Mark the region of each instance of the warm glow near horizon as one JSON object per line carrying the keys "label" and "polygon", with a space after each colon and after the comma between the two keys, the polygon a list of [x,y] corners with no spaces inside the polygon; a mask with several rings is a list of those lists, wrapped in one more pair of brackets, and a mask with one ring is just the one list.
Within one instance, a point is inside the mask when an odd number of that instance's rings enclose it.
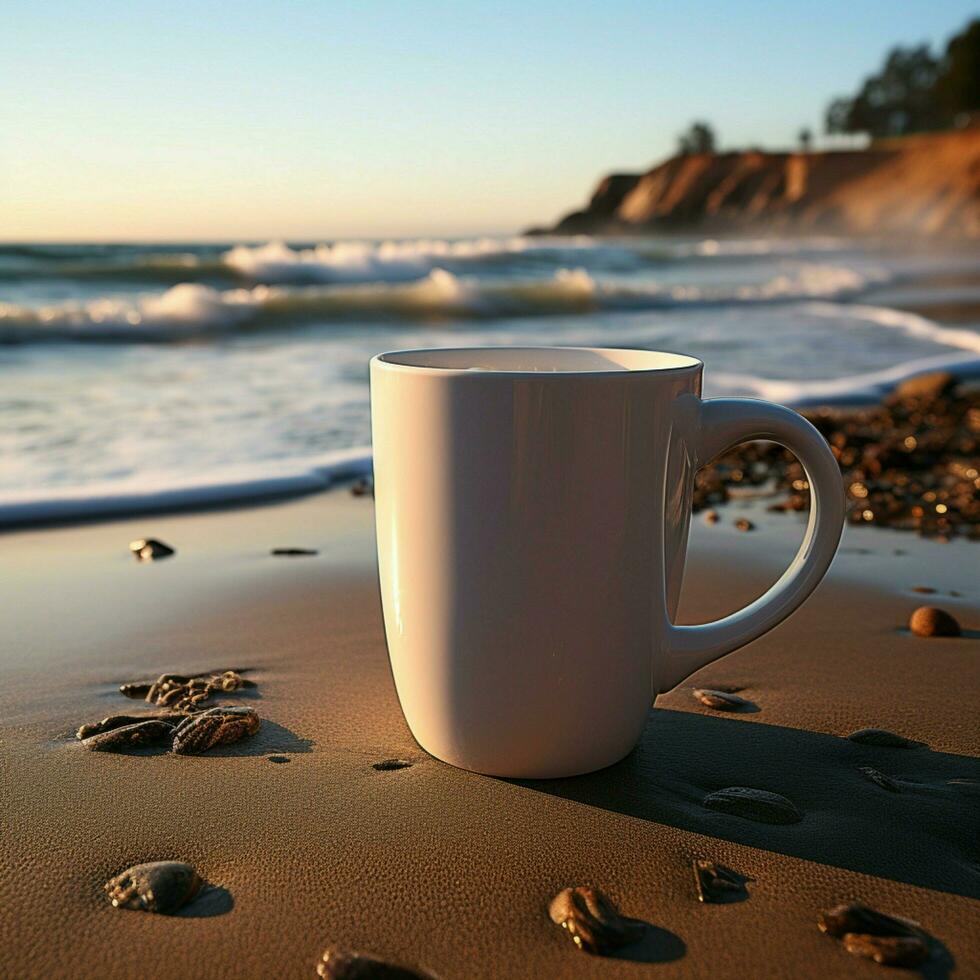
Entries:
{"label": "warm glow near horizon", "polygon": [[622,2],[608,5],[498,2],[331,5],[305,4],[129,3],[114,0],[98,5],[54,1],[8,14],[3,45],[4,98],[0,116],[6,143],[0,156],[0,241],[309,240],[328,238],[499,233],[550,222],[583,202],[598,177],[611,170],[644,168],[671,153],[678,133],[695,117],[712,121],[724,146],[790,146],[802,125],[820,133],[823,108],[832,96],[852,91],[894,43],[942,42],[974,13],[973,5],[956,0],[906,7],[898,19],[890,3],[763,4]]}

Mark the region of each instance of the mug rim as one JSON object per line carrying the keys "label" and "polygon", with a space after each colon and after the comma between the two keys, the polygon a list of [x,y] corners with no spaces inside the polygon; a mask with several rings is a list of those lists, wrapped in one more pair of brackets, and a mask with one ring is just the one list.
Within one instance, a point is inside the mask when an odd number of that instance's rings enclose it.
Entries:
{"label": "mug rim", "polygon": [[[490,346],[484,345],[471,347],[411,348],[383,352],[371,357],[370,365],[395,372],[460,377],[531,377],[536,378],[570,376],[620,376],[624,374],[672,375],[698,371],[704,368],[703,361],[692,355],[671,351],[631,348],[546,345]],[[414,355],[421,358],[428,355],[465,354],[475,355],[501,352],[528,353],[578,352],[610,356],[634,355],[640,358],[669,358],[679,363],[670,364],[624,365],[607,368],[576,368],[540,369],[496,367],[484,368],[407,362],[398,359]]]}

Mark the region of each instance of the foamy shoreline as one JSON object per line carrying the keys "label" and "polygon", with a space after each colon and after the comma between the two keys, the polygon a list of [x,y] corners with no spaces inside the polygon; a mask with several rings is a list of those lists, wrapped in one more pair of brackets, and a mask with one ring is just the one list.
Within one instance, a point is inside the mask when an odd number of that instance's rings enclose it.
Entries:
{"label": "foamy shoreline", "polygon": [[706,395],[760,397],[800,408],[872,403],[909,376],[938,369],[971,379],[980,376],[980,276],[973,256],[881,252],[841,239],[546,239],[504,238],[221,247],[77,246],[0,246],[0,385],[5,424],[0,439],[6,466],[0,480],[0,527],[218,506],[319,491],[347,474],[360,475],[370,469],[367,361],[378,351],[412,347],[507,345],[608,346],[690,351],[704,357]]}
{"label": "foamy shoreline", "polygon": [[[372,469],[371,447],[363,446],[334,451],[306,459],[283,460],[221,468],[202,474],[199,480],[184,476],[169,483],[157,478],[148,486],[146,481],[133,480],[33,492],[0,493],[0,530],[47,523],[108,519],[122,516],[242,505],[275,498],[320,493],[339,482],[369,475]],[[830,381],[796,382],[760,379],[714,372],[715,394],[733,394],[763,398],[801,409],[816,406],[857,407],[878,402],[904,380],[944,370],[962,381],[980,381],[980,357],[966,353],[922,360],[857,377]]]}

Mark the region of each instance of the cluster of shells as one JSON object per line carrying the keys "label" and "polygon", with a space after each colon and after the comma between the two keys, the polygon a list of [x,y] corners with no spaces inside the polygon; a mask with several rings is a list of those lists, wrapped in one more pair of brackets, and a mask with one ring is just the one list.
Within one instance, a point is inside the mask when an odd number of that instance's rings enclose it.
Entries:
{"label": "cluster of shells", "polygon": [[[840,940],[846,952],[889,966],[914,967],[923,964],[932,954],[933,940],[916,922],[882,913],[855,902],[820,913],[816,922],[821,932]],[[563,930],[579,950],[597,956],[611,955],[644,939],[648,923],[622,914],[615,903],[599,889],[588,885],[564,888],[549,902],[548,917]],[[177,861],[158,861],[136,865],[114,876],[103,887],[113,907],[168,915],[175,914],[209,887],[192,865]],[[357,980],[370,977],[391,980],[425,980],[428,974],[361,953],[333,947],[326,950],[317,966],[318,975],[329,980]],[[714,904],[745,895],[746,878],[709,860],[698,859],[693,862],[697,900]]]}
{"label": "cluster of shells", "polygon": [[[918,923],[882,913],[858,903],[837,906],[818,915],[817,924],[820,931],[841,941],[843,948],[849,953],[887,966],[914,967],[922,965],[932,954],[934,942]],[[551,920],[561,927],[579,950],[595,955],[610,955],[641,940],[647,927],[645,921],[622,915],[613,900],[592,885],[564,888],[552,899],[548,910]],[[745,893],[745,878],[708,860],[698,859],[693,862],[698,900],[702,902],[722,902]]]}
{"label": "cluster of shells", "polygon": [[[805,415],[826,438],[840,466],[847,489],[848,519],[853,524],[888,526],[939,538],[966,537],[980,539],[980,476],[977,463],[980,452],[980,392],[957,388],[954,378],[944,372],[909,380],[881,405],[858,412],[822,411]],[[786,495],[771,511],[803,511],[809,507],[809,485],[801,465],[788,451],[769,443],[748,443],[726,454],[697,475],[693,508],[698,511],[728,501],[732,488],[771,485]]]}
{"label": "cluster of shells", "polygon": [[858,903],[837,906],[818,916],[818,929],[827,935],[839,939],[847,952],[871,960],[882,965],[911,968],[922,965],[931,954],[931,938],[916,922],[882,913]]}
{"label": "cluster of shells", "polygon": [[199,708],[202,703],[216,694],[226,694],[254,685],[235,670],[225,670],[205,675],[189,676],[167,673],[160,675],[154,682],[130,682],[120,686],[120,693],[129,698],[142,700],[180,712],[190,712]]}
{"label": "cluster of shells", "polygon": [[151,682],[132,682],[121,685],[119,692],[130,698],[139,699],[163,709],[152,713],[114,715],[80,727],[75,735],[87,749],[115,752],[129,749],[169,744],[175,754],[198,754],[220,745],[230,744],[257,733],[261,724],[258,714],[250,707],[238,705],[220,705],[209,707],[205,704],[215,695],[228,694],[253,684],[235,670],[225,670],[204,675],[192,676],[164,674]]}

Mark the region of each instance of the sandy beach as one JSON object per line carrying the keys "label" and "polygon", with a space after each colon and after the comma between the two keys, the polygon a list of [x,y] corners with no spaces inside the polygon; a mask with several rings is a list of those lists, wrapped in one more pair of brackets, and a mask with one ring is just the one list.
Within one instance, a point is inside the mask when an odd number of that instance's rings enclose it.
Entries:
{"label": "sandy beach", "polygon": [[[261,507],[11,532],[2,538],[4,684],[0,692],[3,762],[0,946],[4,977],[311,977],[328,945],[360,950],[446,978],[580,976],[795,977],[804,963],[824,977],[873,976],[884,968],[853,957],[815,927],[818,911],[852,899],[918,921],[937,941],[924,976],[973,976],[980,971],[975,929],[980,885],[976,844],[980,741],[975,710],[980,604],[972,543],[930,541],[890,530],[850,527],[829,577],[791,621],[656,700],[640,747],[619,765],[588,777],[524,784],[468,774],[427,757],[415,744],[400,713],[388,667],[375,574],[372,501],[340,489]],[[139,707],[117,693],[121,682],[226,667],[246,668],[258,687],[229,696],[262,716],[259,735],[198,757],[87,752],[73,737],[79,724]],[[686,622],[715,617],[763,590],[795,548],[797,514],[768,514],[761,502],[728,504],[714,527],[695,520],[683,608]],[[591,883],[652,929],[619,960],[597,959],[579,951],[547,917],[548,901],[563,887]],[[160,859],[188,860],[214,887],[176,917],[113,909],[101,887],[131,864]],[[771,790],[790,798],[805,814],[797,825],[773,826],[707,810],[703,795],[732,784]],[[714,906],[697,902],[691,867],[692,858],[709,858],[749,878],[746,901]],[[956,614],[967,633],[958,639],[920,639],[903,630],[910,612],[926,600]],[[712,712],[691,697],[697,686],[738,685],[753,707],[743,713]],[[854,744],[844,736],[873,725],[925,743],[909,750]],[[129,540],[149,534],[177,548],[173,558],[139,565],[128,551]],[[860,774],[869,765],[895,780],[900,792],[889,792]],[[272,557],[274,547],[317,548],[315,557]],[[732,522],[747,513],[758,530],[739,534]],[[395,771],[372,768],[388,758],[412,763]]]}
{"label": "sandy beach", "polygon": [[8,29],[0,218],[0,980],[442,980],[980,978],[980,11],[964,0],[935,4],[782,4],[774,11],[729,4],[288,4],[21,4]]}

